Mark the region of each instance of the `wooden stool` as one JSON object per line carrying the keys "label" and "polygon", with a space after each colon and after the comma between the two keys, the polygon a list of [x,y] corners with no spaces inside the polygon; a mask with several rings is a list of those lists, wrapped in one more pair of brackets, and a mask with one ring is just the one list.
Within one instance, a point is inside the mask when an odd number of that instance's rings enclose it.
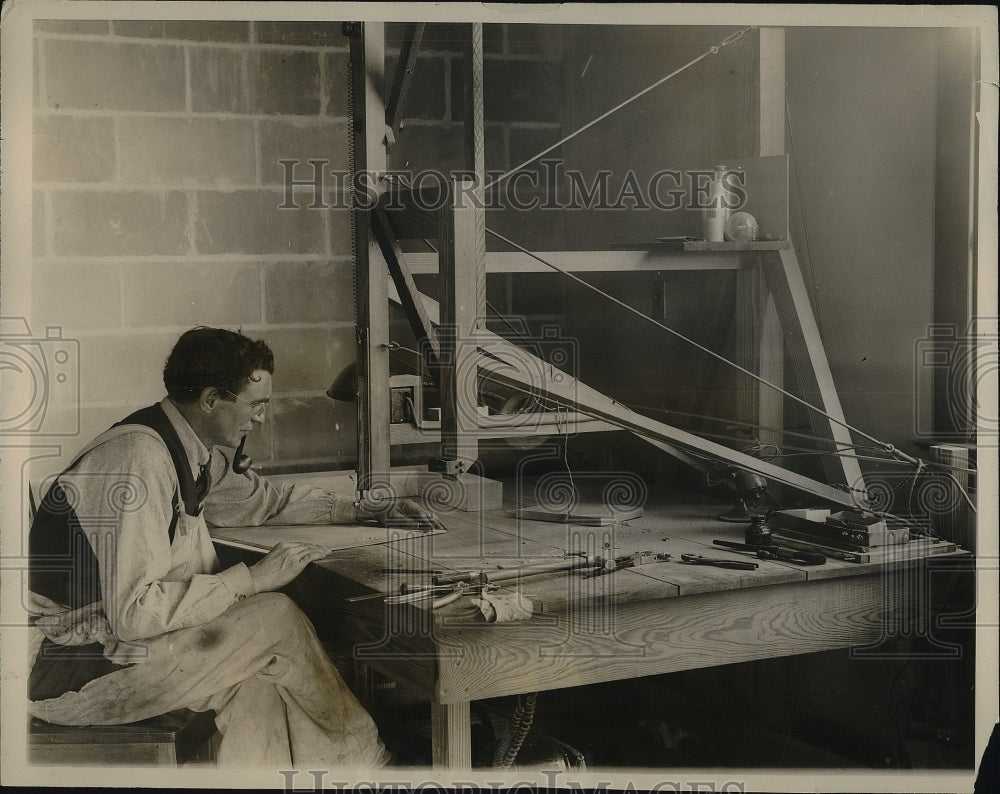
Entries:
{"label": "wooden stool", "polygon": [[211,762],[215,761],[213,744],[210,740],[216,732],[213,712],[196,712],[182,709],[164,715],[125,725],[99,726],[66,726],[52,724],[36,718],[30,718],[28,736],[29,762],[41,765],[154,765],[175,767],[192,761]]}

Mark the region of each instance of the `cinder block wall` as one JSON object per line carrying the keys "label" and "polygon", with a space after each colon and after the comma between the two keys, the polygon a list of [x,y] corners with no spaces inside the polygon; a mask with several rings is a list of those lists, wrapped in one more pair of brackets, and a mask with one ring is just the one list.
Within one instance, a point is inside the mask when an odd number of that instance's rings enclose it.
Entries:
{"label": "cinder block wall", "polygon": [[[161,365],[180,332],[199,323],[237,328],[268,341],[276,353],[273,410],[248,450],[257,462],[272,470],[352,466],[357,456],[354,408],[330,401],[324,393],[334,375],[354,359],[352,271],[349,212],[335,180],[324,179],[326,209],[311,208],[313,188],[296,188],[295,209],[285,207],[283,159],[297,159],[296,180],[311,177],[310,159],[326,160],[325,171],[347,171],[347,42],[338,23],[215,21],[40,21],[36,23],[34,68],[32,329],[57,326],[80,343],[81,403],[79,438],[62,438],[63,457],[46,460],[46,470],[58,468],[84,442],[130,411],[162,397]],[[487,35],[488,168],[505,168],[559,135],[561,78],[558,29],[513,35],[505,26],[490,26]],[[457,166],[461,137],[460,28],[444,24],[428,26],[406,112],[406,128],[392,156],[394,167],[416,168]],[[387,25],[388,68],[394,67],[403,25]],[[550,98],[539,102],[540,85]]]}

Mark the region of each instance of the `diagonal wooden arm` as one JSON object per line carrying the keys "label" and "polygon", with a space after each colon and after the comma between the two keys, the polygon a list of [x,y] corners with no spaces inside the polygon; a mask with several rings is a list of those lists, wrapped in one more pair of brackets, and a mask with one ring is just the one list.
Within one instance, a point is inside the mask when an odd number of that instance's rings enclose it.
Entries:
{"label": "diagonal wooden arm", "polygon": [[407,27],[405,37],[400,50],[400,54],[389,95],[386,111],[386,124],[392,134],[393,139],[398,138],[402,120],[402,110],[415,68],[424,30],[425,23],[410,23]]}
{"label": "diagonal wooden arm", "polygon": [[[632,410],[490,331],[480,330],[476,339],[479,350],[479,378],[521,392],[534,393],[569,409],[592,415],[631,432],[657,448],[702,471],[706,465],[705,458],[722,461],[838,505],[856,507],[857,503],[850,494],[781,467],[702,438],[670,425],[649,418]],[[436,301],[416,291],[410,298],[422,304],[430,323],[438,322],[438,309]],[[390,290],[389,299],[399,303],[401,297]]]}
{"label": "diagonal wooden arm", "polygon": [[418,347],[423,355],[434,380],[438,382],[439,368],[440,344],[435,330],[424,305],[394,234],[384,209],[380,205],[373,210],[373,232],[387,265],[388,270],[397,291],[395,298],[401,306],[418,342]]}

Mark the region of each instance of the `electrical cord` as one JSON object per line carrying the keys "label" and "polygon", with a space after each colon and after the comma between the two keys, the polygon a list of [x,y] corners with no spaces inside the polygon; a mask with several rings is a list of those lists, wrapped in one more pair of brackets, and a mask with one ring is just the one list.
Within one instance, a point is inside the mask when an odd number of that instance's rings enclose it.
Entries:
{"label": "electrical cord", "polygon": [[[562,408],[557,406],[556,413],[555,422],[558,434],[563,436],[562,453],[563,462],[567,472],[572,493],[576,494],[576,488],[571,467],[568,460],[568,444],[569,440],[568,429],[564,434],[561,429],[560,417]],[[567,411],[567,421],[568,419],[568,409]]]}

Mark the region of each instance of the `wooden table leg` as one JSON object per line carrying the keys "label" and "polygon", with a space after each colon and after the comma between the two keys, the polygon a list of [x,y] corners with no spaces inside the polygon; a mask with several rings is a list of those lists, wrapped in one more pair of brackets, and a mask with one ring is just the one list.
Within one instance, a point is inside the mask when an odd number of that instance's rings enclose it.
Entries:
{"label": "wooden table leg", "polygon": [[472,765],[470,709],[468,701],[456,703],[446,704],[431,703],[432,757],[434,768],[469,769]]}

